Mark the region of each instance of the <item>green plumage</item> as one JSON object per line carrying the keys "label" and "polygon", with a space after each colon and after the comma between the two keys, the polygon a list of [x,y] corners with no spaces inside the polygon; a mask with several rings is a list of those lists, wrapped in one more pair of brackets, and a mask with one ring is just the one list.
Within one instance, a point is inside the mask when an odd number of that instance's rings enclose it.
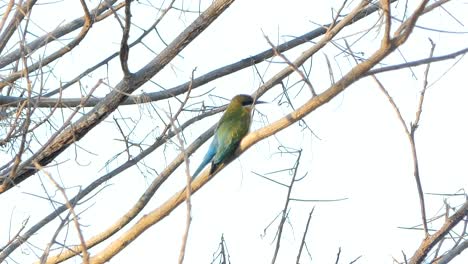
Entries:
{"label": "green plumage", "polygon": [[212,162],[215,166],[220,163],[234,153],[241,140],[248,132],[250,127],[251,119],[250,107],[244,107],[241,100],[235,100],[238,98],[235,97],[224,113],[218,124],[216,132],[218,143],[218,148]]}
{"label": "green plumage", "polygon": [[[196,177],[207,164],[211,162],[210,174],[214,171],[220,163],[222,163],[234,153],[243,137],[248,133],[251,121],[251,110],[255,100],[250,95],[236,95],[231,101],[219,122],[215,131],[213,140],[203,160],[195,172],[192,177]],[[255,103],[264,103],[258,101]]]}

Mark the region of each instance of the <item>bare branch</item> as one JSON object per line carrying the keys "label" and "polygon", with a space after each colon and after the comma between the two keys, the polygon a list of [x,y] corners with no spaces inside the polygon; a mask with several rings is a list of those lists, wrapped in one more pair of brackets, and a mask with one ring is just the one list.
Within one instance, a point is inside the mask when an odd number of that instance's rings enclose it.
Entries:
{"label": "bare branch", "polygon": [[309,79],[305,76],[303,72],[298,69],[287,57],[276,49],[276,48],[266,35],[264,35],[264,37],[275,53],[275,55],[276,55],[282,58],[287,64],[291,66],[294,70],[308,86],[313,96],[315,96],[317,95]]}
{"label": "bare branch", "polygon": [[[0,53],[1,53],[7,44],[13,34],[16,30],[18,26],[24,18],[31,10],[37,1],[38,0],[29,0],[23,4],[20,0],[20,5],[18,6],[16,11],[13,17],[3,33],[0,37]],[[21,53],[19,53],[18,58],[19,59],[21,55]],[[1,87],[0,85],[0,89],[1,91]]]}
{"label": "bare branch", "polygon": [[[23,162],[19,167],[18,165],[18,170],[14,174],[10,174],[13,169],[17,170],[13,166],[7,169],[0,174],[0,181],[1,185],[0,188],[0,194],[3,190],[7,190],[13,186],[18,177],[20,170],[24,170],[32,172],[33,171],[37,171],[32,164],[33,161],[40,163],[37,158],[42,152],[47,150],[52,142],[57,139],[62,131],[67,131],[66,127],[70,125],[72,118],[79,112],[80,107],[78,106],[74,111],[64,123],[61,128],[54,133],[38,152],[27,160]],[[92,94],[97,87],[101,84],[101,79],[91,90],[87,97],[83,98],[83,102],[87,102],[86,101]],[[75,135],[72,133],[69,140],[69,144],[73,143],[75,139]],[[69,128],[68,130],[73,130],[73,126],[71,129]],[[48,160],[47,164],[48,163],[52,160]]]}
{"label": "bare branch", "polygon": [[[435,6],[424,3],[422,8],[420,4],[414,13],[405,22],[404,18],[401,23],[406,25],[404,29],[400,27],[393,36],[390,35],[392,31],[390,5],[395,1],[387,0],[354,2],[350,3],[356,6],[349,15],[340,15],[347,1],[345,0],[329,27],[320,28],[311,32],[322,32],[318,35],[323,37],[316,42],[304,44],[305,50],[293,54],[300,54],[295,59],[287,57],[279,50],[283,46],[285,51],[293,48],[284,44],[289,43],[305,43],[309,40],[295,38],[276,47],[269,42],[272,48],[254,56],[214,70],[197,78],[193,78],[193,73],[190,81],[168,89],[162,86],[160,90],[153,93],[145,93],[135,96],[131,94],[149,80],[159,86],[154,77],[163,68],[169,63],[177,69],[178,65],[172,65],[172,58],[180,53],[183,48],[187,45],[216,18],[207,18],[206,12],[193,22],[190,27],[172,42],[164,42],[161,46],[168,45],[161,54],[159,50],[150,50],[156,54],[154,59],[144,67],[132,73],[128,67],[129,51],[133,45],[142,44],[145,48],[153,49],[151,45],[140,41],[151,31],[158,33],[161,28],[147,28],[147,31],[136,24],[131,25],[130,0],[125,0],[126,4],[125,16],[123,10],[116,12],[115,7],[109,6],[102,16],[112,14],[121,17],[124,34],[121,40],[120,52],[116,52],[108,58],[81,73],[70,82],[64,83],[66,87],[77,87],[71,84],[79,82],[79,89],[76,93],[86,94],[85,90],[88,85],[84,83],[88,78],[83,79],[83,87],[80,79],[87,74],[92,72],[103,65],[111,66],[108,62],[112,59],[112,68],[120,62],[124,76],[117,85],[105,84],[112,90],[105,98],[91,97],[91,92],[84,98],[64,98],[50,98],[57,91],[61,93],[63,89],[52,91],[45,95],[41,94],[43,90],[31,92],[25,84],[30,82],[28,70],[34,70],[24,62],[25,67],[21,67],[20,60],[13,67],[13,72],[18,72],[20,68],[24,73],[13,85],[7,86],[8,90],[6,95],[10,95],[10,89],[13,94],[20,94],[16,97],[10,96],[0,96],[0,119],[2,125],[11,123],[10,127],[2,127],[7,136],[4,140],[0,139],[0,143],[6,141],[8,147],[12,146],[14,152],[10,158],[18,154],[18,158],[4,164],[0,169],[0,194],[34,174],[40,174],[41,167],[55,162],[57,156],[70,146],[75,145],[75,149],[80,146],[76,142],[82,138],[97,125],[107,125],[100,122],[110,122],[106,119],[116,108],[126,127],[122,127],[116,122],[118,127],[110,126],[122,134],[125,145],[122,150],[105,164],[105,173],[97,175],[97,179],[84,189],[79,191],[69,202],[74,206],[77,204],[87,202],[87,200],[95,198],[91,192],[95,191],[99,193],[106,181],[118,175],[123,171],[136,165],[136,169],[140,170],[141,176],[147,181],[147,188],[134,205],[122,214],[121,218],[112,220],[103,230],[86,241],[82,240],[78,245],[70,245],[54,241],[58,234],[63,234],[59,226],[42,255],[35,253],[40,262],[53,263],[60,262],[75,256],[79,258],[81,253],[99,244],[100,248],[89,261],[93,263],[100,263],[108,261],[130,244],[142,233],[168,215],[179,205],[187,200],[187,209],[185,231],[182,240],[179,258],[181,264],[186,257],[185,253],[191,220],[190,198],[199,189],[233,160],[253,145],[264,139],[273,135],[287,127],[291,126],[335,98],[356,81],[371,74],[373,68],[379,67],[374,73],[387,71],[398,65],[380,67],[386,64],[385,58],[404,44],[406,39],[404,35],[411,32],[416,25],[416,20],[430,8],[435,8]],[[214,126],[210,128],[186,148],[184,138],[185,134],[184,129],[194,122],[214,113],[214,111],[206,112],[205,101],[199,109],[194,109],[190,104],[187,109],[182,109],[189,99],[191,90],[208,82],[263,61],[266,57],[261,58],[260,56],[280,56],[288,64],[270,79],[264,82],[264,76],[272,73],[265,72],[271,69],[269,63],[263,75],[256,67],[252,72],[256,70],[263,83],[253,95],[256,98],[262,97],[269,90],[269,96],[277,97],[278,91],[281,96],[281,92],[288,93],[284,95],[291,104],[290,112],[275,122],[249,134],[241,143],[234,156],[210,175],[201,175],[192,183],[190,179],[189,164],[189,156],[213,134]],[[334,42],[338,33],[348,25],[358,20],[360,15],[366,16],[370,13],[362,13],[372,7],[383,10],[384,14],[379,20],[386,18],[386,22],[381,25],[386,27],[376,35],[381,36],[381,46],[372,51],[365,50],[359,58],[355,57],[347,42],[348,36],[344,38],[350,53],[356,61],[357,66],[348,65],[352,69],[347,73],[338,64],[340,74],[333,76],[332,65],[326,54],[325,56],[331,78],[331,84],[327,87],[321,87],[320,94],[316,94],[309,80],[307,80],[309,72],[304,68],[308,61],[312,61],[312,56],[322,51],[332,44],[339,50],[343,47]],[[166,201],[159,201],[160,207],[148,209],[145,215],[139,215],[162,185],[183,162],[186,166],[187,184],[185,188],[176,193]],[[67,211],[67,205],[59,204],[54,206],[54,211],[24,233],[22,231],[0,251],[0,262],[12,257],[11,253],[21,245],[28,246],[32,243],[31,237],[54,219],[63,217],[62,213]],[[288,195],[285,208],[273,222],[280,222],[273,261],[274,262],[279,251],[284,223],[289,223],[288,215],[290,211],[286,210],[291,201],[305,202],[318,201],[334,201],[343,199],[325,200],[297,199],[290,196],[292,183],[288,187]],[[174,140],[169,140],[176,136],[180,146],[180,153],[171,161],[168,156],[163,156],[163,162],[168,165],[161,171],[156,168],[160,165],[143,160],[149,154],[158,149],[164,151],[174,147]],[[409,135],[414,134],[420,121],[425,90],[428,86],[427,79],[429,65],[427,63],[438,61],[437,57],[432,57],[432,51],[429,59],[400,64],[401,69],[413,64],[424,64],[428,67],[425,73],[426,77],[414,124],[405,126],[406,131]],[[136,119],[127,112],[118,108],[124,104],[144,103],[168,98],[167,106],[170,110],[168,115],[169,121],[165,118],[159,103],[143,105],[134,110],[139,111],[140,116]],[[171,9],[186,11],[185,2],[180,3],[182,7],[172,7],[173,0],[167,9],[163,8],[169,3],[161,4],[161,7],[156,7],[150,2],[133,2],[132,11],[136,12],[137,8],[154,8],[159,11],[157,19],[162,18],[161,14]],[[456,230],[451,230],[434,246],[432,251],[437,250],[437,246],[442,247],[442,240],[452,237],[454,253],[462,243],[462,238]],[[312,98],[297,98],[302,102],[307,101],[301,106],[293,104],[292,90],[299,89],[297,96],[302,95],[303,89],[307,84],[312,92]],[[52,135],[45,144],[33,134],[34,128],[39,127],[49,129],[47,136]],[[65,108],[61,117],[58,112],[53,113],[56,108],[69,106],[75,104],[77,105],[76,109],[68,119],[63,113],[69,113]],[[303,248],[308,252],[306,240],[306,235],[311,218],[312,212],[310,212],[297,260],[299,262]],[[191,119],[179,126],[178,116],[183,111],[189,115],[201,112],[202,114]],[[129,43],[129,34],[130,26],[143,31],[137,41]],[[426,232],[435,233],[434,229],[428,230],[426,226],[439,217],[434,217],[426,221],[424,203],[422,199],[423,225]],[[150,119],[154,119],[154,113],[162,120],[150,120],[157,124],[146,128],[140,125],[143,120],[148,114]],[[61,247],[60,252],[55,252],[59,255],[49,257],[51,246],[57,244]],[[230,3],[224,2],[225,6],[215,9],[211,15],[217,17]],[[45,107],[55,106],[48,114],[40,109],[33,115],[34,110],[38,109],[39,104]],[[176,113],[172,113],[172,102],[176,100],[182,105]],[[141,133],[146,133],[140,142],[134,141],[134,137]],[[48,66],[33,73],[39,76],[44,71],[52,67]],[[343,48],[339,56],[348,58],[347,51]],[[437,253],[433,260],[438,260],[446,255]],[[124,164],[119,164],[126,150],[128,154],[128,158],[124,156]],[[133,146],[137,146],[139,151],[136,156],[132,155],[134,150]],[[85,1],[81,0],[85,15],[87,9]],[[176,96],[185,93],[185,102]],[[468,49],[464,49],[455,56],[463,55]],[[280,97],[279,104],[283,104],[285,99]],[[42,121],[43,116],[53,116],[49,121],[47,117]],[[282,84],[279,88],[271,89],[277,84]],[[24,21],[17,31],[23,30]],[[86,106],[95,107],[91,109],[82,109]],[[116,61],[116,56],[120,54],[120,61]],[[52,70],[51,78],[56,78],[55,74]],[[401,118],[401,122],[405,124],[400,112],[398,114]],[[34,60],[30,58],[29,64],[34,64]],[[32,123],[30,128],[28,124],[28,117]],[[445,240],[444,249],[450,240]],[[75,118],[75,114],[80,114],[81,118]],[[360,257],[354,259],[351,263],[358,261]],[[295,72],[299,74],[300,78],[295,77]],[[113,72],[109,71],[107,75],[111,76]],[[59,125],[55,121],[61,118]],[[190,21],[195,17],[190,14]],[[270,181],[280,182],[264,177]],[[217,0],[215,5],[223,1]],[[268,117],[263,118],[269,123]],[[423,229],[418,224],[417,229]],[[22,59],[27,58],[23,53]],[[154,181],[148,180],[147,175]],[[28,17],[25,17],[25,21],[29,21]],[[114,237],[118,231],[122,232]],[[25,29],[24,32],[32,33]],[[113,171],[107,172],[112,167]],[[183,24],[185,18],[181,18]],[[287,104],[281,107],[289,107]],[[36,122],[35,118],[42,122]],[[129,133],[124,129],[130,129]],[[21,158],[21,152],[25,154]],[[107,239],[107,243],[101,243]],[[97,21],[96,17],[91,19]],[[43,78],[38,76],[37,80]],[[50,200],[56,202],[55,198]],[[337,263],[340,258],[338,254]],[[184,12],[181,16],[187,15]],[[377,46],[380,41],[377,39]],[[123,6],[121,2],[118,6]],[[300,206],[304,204],[294,204]],[[455,209],[450,206],[450,210]],[[339,75],[343,76],[340,80]],[[153,178],[154,174],[158,176]],[[177,73],[178,69],[173,72]],[[36,130],[41,132],[44,130]],[[68,223],[65,227],[69,227]],[[343,262],[343,254],[341,262]],[[46,123],[44,126],[40,125]]]}
{"label": "bare branch", "polygon": [[[50,162],[74,142],[79,140],[104,119],[112,112],[127,98],[127,94],[130,94],[150,79],[163,68],[183,49],[216,19],[234,0],[217,0],[185,30],[165,49],[149,63],[129,78],[124,78],[111,93],[106,96],[94,109],[83,116],[46,146],[44,150],[34,156],[34,160],[43,166]],[[32,161],[31,159],[22,164],[22,170],[18,172],[14,182],[16,184],[24,180],[34,174],[37,170],[27,165]],[[10,181],[5,179],[4,172],[0,177],[1,188],[0,193],[4,192],[13,186]]]}
{"label": "bare branch", "polygon": [[303,247],[305,245],[305,241],[309,226],[312,215],[315,209],[315,205],[310,212],[309,215],[306,225],[303,235],[303,237],[301,243],[296,260],[296,264],[298,264],[300,263],[300,259]]}
{"label": "bare branch", "polygon": [[89,262],[89,254],[87,250],[85,242],[78,220],[77,214],[75,213],[74,206],[71,204],[65,191],[53,178],[39,163],[35,162],[34,161],[34,166],[39,170],[43,172],[64,197],[66,205],[70,212],[73,217],[73,221],[79,237],[81,249],[83,253],[83,262],[84,264],[88,264]]}
{"label": "bare branch", "polygon": [[[302,118],[317,108],[323,105],[341,92],[358,79],[365,73],[384,58],[403,42],[398,42],[396,46],[382,46],[367,60],[360,63],[331,87],[322,93],[311,99],[302,106],[281,119],[264,128],[253,132],[248,135],[242,140],[239,148],[230,160],[220,166],[213,173],[202,173],[193,181],[191,187],[194,194],[199,188],[208,181],[233,160],[255,143],[281,130]],[[96,255],[102,256],[99,261],[109,259],[112,255],[121,250],[132,241],[138,237],[141,233],[162,219],[184,201],[185,197],[185,188],[175,194],[165,202],[158,208],[150,212],[144,216],[131,228],[124,233],[101,252]],[[303,62],[330,39],[354,17],[366,5],[367,0],[359,5],[351,13],[335,26],[334,30],[329,31],[316,45],[302,54],[299,58],[294,61],[295,65],[299,65]],[[255,97],[263,93],[275,83],[277,83],[284,76],[284,72],[291,71],[291,67],[286,68],[270,80],[260,87]],[[183,161],[183,154],[181,154],[172,161],[168,168],[173,168],[180,165]],[[188,153],[193,150],[190,148],[199,141],[197,140],[187,148]],[[205,138],[207,131],[201,136]],[[159,184],[157,179],[153,184]]]}
{"label": "bare branch", "polygon": [[[253,56],[240,60],[236,62],[211,71],[201,76],[194,79],[192,85],[192,90],[209,82],[251,66],[260,63],[275,55],[274,49],[268,49]],[[186,92],[190,82],[185,83],[166,90],[129,97],[121,104],[124,105],[139,103],[145,100],[150,101],[156,101],[169,98]],[[277,46],[276,50],[281,53],[296,47],[322,35],[326,33],[326,29],[332,24],[328,24]],[[66,88],[91,72],[107,63],[120,53],[116,52],[107,58],[84,72],[67,83],[62,85],[62,89]],[[350,25],[370,15],[380,9],[379,5],[372,5],[362,10],[346,23]],[[23,98],[8,96],[0,96],[0,105],[12,105],[24,100]],[[73,107],[80,104],[80,98],[63,98],[58,105],[61,107]],[[41,98],[37,107],[50,107],[57,104],[57,99],[53,98]],[[93,107],[103,100],[103,98],[91,98],[84,107]],[[132,47],[141,40],[150,30],[147,30],[141,37],[128,46]],[[56,93],[53,92],[46,95],[49,96]],[[391,0],[392,3],[397,0]],[[1,65],[1,57],[0,59],[0,67]]]}
{"label": "bare branch", "polygon": [[9,15],[15,2],[15,0],[10,0],[4,13],[1,20],[0,25],[0,32],[2,31],[5,23],[8,18]]}
{"label": "bare branch", "polygon": [[[67,34],[71,32],[84,26],[86,18],[84,15],[83,17],[75,19],[72,21],[57,28],[51,32],[50,32],[25,45],[25,49],[32,52],[44,46],[52,41],[54,41]],[[19,59],[21,56],[21,52],[20,47],[14,51],[9,53],[4,56],[0,57],[0,69]],[[100,5],[90,12],[91,16],[95,17],[101,14],[105,11],[109,9],[117,0],[104,0]]]}
{"label": "bare branch", "polygon": [[385,27],[384,36],[382,40],[385,44],[386,45],[388,45],[390,41],[391,21],[391,13],[390,2],[387,0],[383,0],[379,1],[381,2],[382,9],[384,13],[385,17]]}
{"label": "bare branch", "polygon": [[[179,127],[170,131],[173,122],[169,122],[153,145],[144,150],[134,158],[126,162],[112,171],[101,177],[86,188],[82,190],[79,194],[72,199],[72,201],[79,200],[103,183],[136,164],[148,155],[168,141],[177,134],[181,132],[190,125],[203,118],[215,114],[225,109],[221,108],[206,113],[191,119],[186,122]],[[89,239],[86,243],[89,249],[113,235],[125,226],[138,215],[150,200],[161,185],[177,167],[173,165],[169,165],[167,169],[161,173],[159,175],[142,195],[140,199],[135,204],[128,212],[105,230]],[[48,259],[48,263],[54,263],[62,261],[72,257],[80,252],[80,247],[72,247],[70,249]],[[208,131],[203,136],[199,138],[200,140],[197,144],[193,144],[184,151],[189,155],[211,137],[215,127]],[[171,119],[177,120],[186,103],[182,103],[178,110]],[[63,212],[65,208],[60,206],[54,214],[47,217],[47,221],[50,221],[57,215],[57,212]],[[27,232],[28,236],[23,235],[28,238],[38,227]],[[2,254],[0,254],[1,261]],[[45,219],[40,222],[46,221]]]}
{"label": "bare branch", "polygon": [[364,76],[368,76],[376,74],[405,68],[418,66],[421,65],[425,65],[429,63],[444,61],[451,59],[457,58],[459,56],[463,56],[468,52],[468,48],[465,48],[458,51],[444,55],[440,56],[436,56],[428,58],[400,64],[382,67],[368,71]]}
{"label": "bare branch", "polygon": [[336,264],[338,264],[340,259],[341,251],[341,247],[339,247],[336,258],[335,263]]}
{"label": "bare branch", "polygon": [[282,210],[280,222],[278,226],[276,241],[275,251],[274,251],[271,263],[274,264],[276,261],[277,256],[280,248],[280,244],[281,242],[283,229],[285,221],[286,221],[292,188],[296,179],[297,174],[301,156],[303,150],[299,150],[297,153],[297,158],[293,168],[292,167],[293,176],[291,177],[291,181],[289,185],[288,186],[288,190],[283,210]]}
{"label": "bare branch", "polygon": [[409,261],[409,264],[415,264],[422,263],[425,258],[431,249],[450,232],[451,229],[461,221],[468,216],[468,199],[452,216],[447,219],[442,227],[436,232],[432,235],[427,236],[422,242],[421,244]]}
{"label": "bare branch", "polygon": [[468,248],[468,240],[464,240],[463,242],[454,248],[450,250],[445,254],[438,260],[435,262],[433,263],[436,264],[446,264],[450,262],[457,256],[462,253],[462,252]]}
{"label": "bare branch", "polygon": [[128,41],[131,23],[131,12],[130,8],[131,4],[131,0],[125,0],[126,5],[125,6],[125,25],[123,31],[122,39],[121,41],[120,58],[121,66],[124,73],[124,78],[128,78],[130,76],[130,72],[128,66],[128,62],[129,50]]}
{"label": "bare branch", "polygon": [[[185,150],[184,141],[180,135],[181,131],[176,125],[174,119],[170,118],[171,125],[174,129],[176,137],[179,143],[180,152],[184,154],[185,172],[187,181],[186,196],[186,224],[179,255],[178,263],[182,264],[184,260],[186,247],[191,223],[191,192],[192,192],[190,184],[192,180],[189,163],[190,164],[187,152]],[[191,88],[190,85],[185,99],[180,108],[178,113],[182,112],[181,111],[187,103],[190,97]],[[192,72],[191,81],[194,77],[195,68]]]}
{"label": "bare branch", "polygon": [[[37,70],[47,65],[66,54],[75,48],[85,38],[91,27],[94,22],[89,12],[84,0],[79,0],[81,1],[83,10],[85,14],[84,17],[85,18],[84,23],[79,34],[71,41],[68,44],[28,67],[28,72],[32,72]],[[22,77],[22,71],[18,71],[10,74],[0,82],[0,89],[6,86],[10,85],[15,81]],[[0,51],[1,49],[1,42],[0,44]]]}
{"label": "bare branch", "polygon": [[[430,64],[427,64],[425,72],[423,89],[422,89],[416,113],[416,117],[414,121],[409,128],[408,128],[400,111],[398,107],[388,92],[380,81],[373,75],[372,75],[374,79],[377,83],[380,89],[386,96],[396,113],[401,124],[402,125],[410,143],[413,162],[414,175],[416,182],[420,203],[421,214],[423,227],[427,237],[429,235],[427,225],[426,211],[425,209],[424,194],[422,189],[422,185],[420,180],[419,169],[419,165],[416,148],[415,141],[415,132],[418,126],[422,109],[424,99],[424,95],[428,84],[427,80]],[[435,46],[431,40],[432,45],[429,57],[432,57],[434,52]]]}

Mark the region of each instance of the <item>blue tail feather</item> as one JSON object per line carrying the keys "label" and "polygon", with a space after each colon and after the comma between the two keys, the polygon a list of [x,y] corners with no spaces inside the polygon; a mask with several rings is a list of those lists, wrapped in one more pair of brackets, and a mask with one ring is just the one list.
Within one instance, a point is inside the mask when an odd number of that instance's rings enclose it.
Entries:
{"label": "blue tail feather", "polygon": [[217,142],[216,137],[215,137],[210,145],[208,150],[203,159],[203,160],[192,176],[192,180],[204,169],[206,165],[211,162],[217,151],[218,146]]}

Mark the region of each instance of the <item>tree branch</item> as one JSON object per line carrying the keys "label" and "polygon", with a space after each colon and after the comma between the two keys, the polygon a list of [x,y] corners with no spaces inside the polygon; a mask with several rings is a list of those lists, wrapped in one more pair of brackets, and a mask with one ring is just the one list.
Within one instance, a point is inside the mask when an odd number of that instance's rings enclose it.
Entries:
{"label": "tree branch", "polygon": [[50,162],[73,143],[79,140],[117,108],[127,97],[127,94],[130,94],[150,79],[163,68],[182,50],[216,19],[234,0],[217,0],[209,7],[167,47],[149,63],[129,78],[125,78],[121,80],[114,90],[110,93],[97,105],[91,111],[84,115],[62,133],[42,151],[34,155],[22,164],[15,178],[12,181],[7,178],[9,168],[0,175],[0,193],[7,191],[15,184],[19,183],[35,173],[36,169],[30,165],[33,160],[44,166]]}
{"label": "tree branch", "polygon": [[[52,41],[56,40],[63,36],[80,28],[85,24],[86,16],[83,16],[57,28],[51,32],[48,33],[25,45],[25,49],[32,52],[46,45]],[[19,59],[21,56],[21,52],[20,48],[19,48],[1,57],[0,58],[0,69]],[[107,10],[118,0],[105,0],[100,5],[90,12],[92,17],[98,16]]]}
{"label": "tree branch", "polygon": [[[275,49],[269,49],[249,57],[211,71],[201,76],[194,79],[192,85],[192,90],[214,80],[262,62],[275,55]],[[163,100],[186,92],[190,83],[190,81],[167,90],[128,97],[121,105],[127,105],[145,102]],[[276,51],[280,53],[289,50],[325,34],[330,27],[337,23],[330,23],[284,43],[276,47]],[[353,19],[349,20],[347,25],[350,25],[372,14],[381,8],[379,4],[374,4],[360,11]],[[62,88],[66,88],[72,83],[76,82],[87,74],[104,65],[120,53],[115,53],[98,64],[92,67],[69,82],[63,85]],[[13,106],[25,99],[19,97],[7,96],[0,96],[0,105],[8,106],[9,105]],[[80,98],[62,98],[58,106],[63,107],[73,107],[80,104]],[[39,99],[38,107],[49,107],[57,105],[57,98],[43,98]],[[93,107],[103,100],[103,98],[91,98],[83,107]],[[138,40],[130,45],[131,48]],[[397,0],[391,0],[392,3]]]}
{"label": "tree branch", "polygon": [[466,217],[468,216],[468,199],[451,217],[446,220],[444,224],[437,232],[432,235],[430,235],[424,239],[419,247],[411,258],[408,264],[417,264],[422,263],[429,252],[434,246],[445,237],[445,235],[449,233],[451,229]]}

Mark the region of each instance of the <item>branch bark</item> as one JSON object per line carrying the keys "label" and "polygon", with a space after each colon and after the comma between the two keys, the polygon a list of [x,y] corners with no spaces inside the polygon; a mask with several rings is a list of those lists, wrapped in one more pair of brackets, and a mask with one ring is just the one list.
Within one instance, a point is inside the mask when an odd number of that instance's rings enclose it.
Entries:
{"label": "branch bark", "polygon": [[456,213],[446,220],[443,226],[434,234],[429,236],[424,239],[419,247],[411,258],[408,264],[418,264],[423,262],[430,250],[436,246],[438,242],[442,240],[452,229],[456,225],[466,217],[468,216],[468,199],[456,212]]}
{"label": "branch bark", "polygon": [[127,94],[130,94],[153,77],[157,73],[162,69],[182,50],[212,23],[234,0],[217,0],[209,7],[167,47],[149,63],[137,72],[128,76],[120,81],[112,92],[110,93],[89,112],[72,124],[41,151],[35,154],[20,166],[16,175],[13,179],[7,176],[10,170],[6,169],[0,176],[0,194],[8,190],[13,186],[23,181],[35,173],[36,169],[31,164],[33,160],[42,166],[46,165],[72,144],[82,138],[93,128],[107,117],[111,113],[127,98]]}
{"label": "branch bark", "polygon": [[[392,42],[395,45],[389,45],[389,43],[382,43],[381,47],[366,61],[364,61],[357,65],[340,80],[322,93],[311,99],[298,109],[268,126],[253,132],[248,135],[241,141],[240,146],[234,155],[225,163],[220,165],[214,172],[210,173],[206,170],[199,175],[191,184],[192,189],[192,193],[196,193],[201,187],[232,161],[256,143],[280,131],[303,118],[314,110],[323,105],[339,94],[356,81],[362,77],[364,73],[368,71],[399,46],[402,45],[407,38],[403,38],[403,41]],[[175,194],[159,207],[145,215],[133,226],[101,251],[91,258],[91,263],[101,263],[108,260],[114,255],[122,250],[146,230],[167,216],[178,206],[185,200],[185,195],[186,191],[185,188]],[[328,31],[321,41],[305,52],[294,62],[297,68],[304,62],[321,47],[322,47],[346,25],[368,2],[363,1],[347,16],[332,29]],[[294,70],[289,66],[260,87],[257,94],[263,94],[275,84],[285,77],[284,72]],[[185,153],[180,153],[171,163],[168,167],[177,167],[183,162]],[[410,16],[411,22],[403,23],[402,27],[410,27],[401,34],[410,34],[416,18]],[[401,35],[397,35],[394,37],[401,41]],[[193,144],[188,147],[186,151],[190,152]]]}
{"label": "branch bark", "polygon": [[[25,45],[25,49],[32,52],[46,45],[52,41],[56,40],[63,36],[80,28],[85,24],[85,18],[87,17],[83,16],[57,28],[51,32],[48,33]],[[1,57],[0,58],[0,69],[19,59],[21,56],[21,49],[19,48]],[[115,0],[107,0],[100,4],[100,5],[90,12],[92,17],[95,17],[100,15],[107,10],[117,1]],[[0,39],[4,39],[3,34]],[[4,40],[8,41],[9,37]]]}
{"label": "branch bark", "polygon": [[[269,49],[252,56],[248,57],[211,71],[201,76],[194,79],[192,85],[192,90],[212,81],[254,65],[263,62],[267,59],[272,57],[276,54],[274,49]],[[186,92],[190,83],[191,82],[187,82],[166,90],[129,97],[121,104],[124,105],[134,104],[142,102],[163,100]],[[284,43],[275,48],[277,52],[281,53],[287,51],[325,34],[328,28],[333,26],[338,22],[333,22],[323,26]],[[60,107],[74,107],[80,104],[81,98],[64,98],[60,99],[43,97],[38,102],[37,107],[51,107],[57,105]],[[375,4],[361,10],[352,20],[349,20],[347,25],[350,25],[374,13],[380,9],[380,5]],[[24,98],[11,96],[0,96],[0,105],[15,105],[25,99]],[[91,68],[85,74],[81,74],[72,81],[63,85],[64,88],[77,81],[83,76],[105,64],[119,54],[115,53],[107,59]],[[93,107],[103,100],[103,98],[92,98],[82,107]],[[390,0],[391,4],[397,0]]]}

